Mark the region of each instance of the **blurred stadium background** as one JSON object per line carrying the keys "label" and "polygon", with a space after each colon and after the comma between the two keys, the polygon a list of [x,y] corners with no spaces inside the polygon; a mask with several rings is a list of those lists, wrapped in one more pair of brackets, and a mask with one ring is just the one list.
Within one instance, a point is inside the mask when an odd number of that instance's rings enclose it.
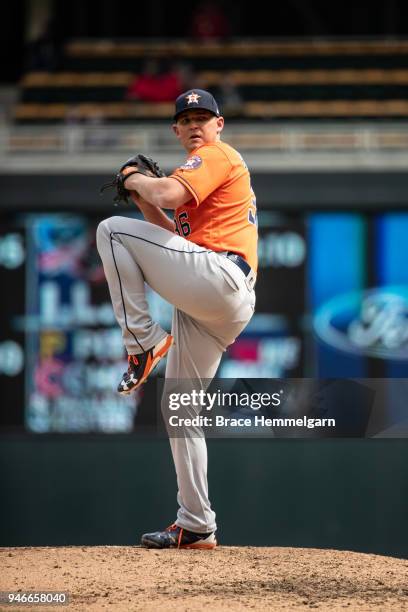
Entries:
{"label": "blurred stadium background", "polygon": [[[95,243],[95,229],[100,220],[113,214],[138,215],[131,209],[114,209],[108,196],[99,197],[99,187],[125,159],[140,151],[155,157],[167,172],[184,159],[171,130],[173,98],[189,86],[207,88],[218,98],[226,121],[224,139],[240,151],[250,168],[259,209],[260,261],[256,316],[222,361],[220,377],[377,378],[388,379],[389,427],[407,411],[408,345],[408,7],[400,0],[338,4],[293,0],[273,7],[273,17],[266,19],[261,3],[203,2],[180,7],[166,1],[141,5],[105,0],[100,2],[29,0],[3,7],[0,42],[3,54],[0,83],[0,285],[2,293],[0,336],[0,485],[3,495],[0,545],[137,543],[138,534],[173,519],[175,484],[167,441],[148,438],[145,427],[157,402],[153,383],[131,400],[117,399],[114,389],[126,362]],[[405,472],[408,450],[406,440],[210,440],[210,481],[225,543],[334,547],[407,556],[406,506],[408,495]],[[168,328],[171,309],[153,292],[149,295],[153,316]],[[256,519],[257,524],[237,540],[237,525]]]}

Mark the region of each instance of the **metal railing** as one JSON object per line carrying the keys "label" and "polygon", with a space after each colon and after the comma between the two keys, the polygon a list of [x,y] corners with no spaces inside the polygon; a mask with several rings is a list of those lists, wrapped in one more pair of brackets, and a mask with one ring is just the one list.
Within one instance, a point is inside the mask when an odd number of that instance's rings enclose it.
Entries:
{"label": "metal railing", "polygon": [[[94,125],[69,124],[65,125],[18,126],[6,125],[0,128],[0,170],[9,167],[13,162],[35,156],[37,167],[41,162],[41,158],[46,156],[48,164],[51,155],[57,164],[59,158],[69,159],[71,167],[87,165],[94,158],[128,156],[136,152],[165,155],[167,160],[180,155],[180,146],[172,131],[171,126],[156,125],[124,125],[100,124]],[[408,150],[408,123],[354,124],[334,122],[325,124],[236,124],[225,127],[223,139],[244,154],[255,155],[257,160],[272,159],[277,156],[295,156],[299,159],[315,155],[323,155],[334,160],[339,155],[362,156],[374,156],[377,160],[388,158],[405,160]]]}

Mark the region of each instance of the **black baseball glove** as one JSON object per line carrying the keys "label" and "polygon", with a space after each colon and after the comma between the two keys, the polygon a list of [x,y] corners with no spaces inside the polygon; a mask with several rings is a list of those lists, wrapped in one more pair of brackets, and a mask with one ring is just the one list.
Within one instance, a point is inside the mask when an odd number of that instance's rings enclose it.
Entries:
{"label": "black baseball glove", "polygon": [[[159,178],[166,176],[157,163],[152,159],[141,154],[138,154],[128,160],[123,164],[113,180],[105,184],[101,187],[100,191],[101,195],[105,189],[112,188],[116,189],[116,194],[113,200],[116,206],[121,201],[128,203],[128,199],[130,195],[130,191],[124,187],[124,183],[127,178],[133,174],[138,173],[143,174],[147,176]],[[138,168],[125,175],[121,173],[125,168],[130,166]]]}

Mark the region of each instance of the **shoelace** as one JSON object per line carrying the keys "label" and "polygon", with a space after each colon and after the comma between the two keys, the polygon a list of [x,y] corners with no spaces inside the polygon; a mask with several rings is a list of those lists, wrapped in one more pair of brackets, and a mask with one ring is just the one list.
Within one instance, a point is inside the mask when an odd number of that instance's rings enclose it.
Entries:
{"label": "shoelace", "polygon": [[179,526],[174,523],[165,529],[165,531],[170,531],[180,529],[177,542],[177,547],[180,548],[182,538],[184,529],[179,527]]}
{"label": "shoelace", "polygon": [[128,355],[128,372],[132,371],[132,364],[138,366],[139,364],[139,360],[137,355]]}
{"label": "shoelace", "polygon": [[127,371],[124,372],[123,376],[126,376],[126,374],[132,374],[133,370],[132,364],[138,366],[139,364],[138,356],[136,355],[128,355],[128,367]]}
{"label": "shoelace", "polygon": [[128,374],[132,374],[133,370],[133,366],[138,366],[139,364],[139,359],[137,355],[128,355],[128,367],[127,372]]}

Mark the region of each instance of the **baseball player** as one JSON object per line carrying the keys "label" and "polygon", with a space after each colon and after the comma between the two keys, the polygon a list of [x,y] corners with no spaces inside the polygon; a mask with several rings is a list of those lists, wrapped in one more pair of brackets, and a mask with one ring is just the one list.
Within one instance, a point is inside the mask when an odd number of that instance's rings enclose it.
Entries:
{"label": "baseball player", "polygon": [[[208,91],[193,89],[182,94],[176,99],[173,131],[187,153],[187,160],[168,177],[159,178],[145,175],[134,166],[123,167],[121,177],[125,188],[144,215],[144,221],[117,216],[104,220],[97,228],[97,245],[102,260],[116,318],[121,327],[128,356],[128,368],[118,386],[119,393],[127,395],[143,383],[160,359],[167,355],[166,381],[193,380],[206,389],[217,370],[222,354],[246,326],[254,313],[255,299],[254,287],[257,268],[257,219],[255,195],[251,187],[249,171],[240,154],[220,138],[225,123],[214,98]],[[188,548],[211,549],[216,546],[216,520],[208,497],[206,441],[199,427],[202,435],[170,437],[170,443],[177,476],[179,509],[175,523],[163,531],[144,534],[141,541],[143,546],[154,548]],[[145,295],[145,283],[174,306],[171,336],[150,318]],[[174,210],[174,217],[171,221],[163,209]]]}

